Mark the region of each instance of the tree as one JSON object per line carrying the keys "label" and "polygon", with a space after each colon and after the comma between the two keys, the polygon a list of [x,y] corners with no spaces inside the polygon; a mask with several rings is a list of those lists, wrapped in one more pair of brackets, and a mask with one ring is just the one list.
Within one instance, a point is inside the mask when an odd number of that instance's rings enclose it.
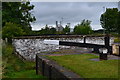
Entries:
{"label": "tree", "polygon": [[9,23],[11,22],[7,23],[6,23],[5,27],[2,28],[2,35],[3,39],[8,38],[10,40],[15,37],[21,36],[25,34],[26,33],[22,31],[24,30],[20,27],[20,25],[13,23]]}
{"label": "tree", "polygon": [[53,26],[51,29],[50,27],[50,34],[56,34],[56,30]]}
{"label": "tree", "polygon": [[2,5],[2,27],[4,27],[6,22],[18,23],[16,24],[20,23],[20,18],[22,17],[22,13],[20,13],[19,6],[20,8],[21,4],[20,2],[13,3],[15,2],[3,2]]}
{"label": "tree", "polygon": [[4,27],[7,22],[9,22],[19,24],[21,25],[22,29],[28,33],[29,33],[29,32],[31,29],[30,23],[35,21],[36,20],[34,16],[33,17],[30,11],[35,7],[32,5],[30,5],[30,2],[3,2],[2,5],[2,27]]}
{"label": "tree", "polygon": [[118,17],[117,24],[118,24],[116,30],[120,36],[120,10],[118,13]]}
{"label": "tree", "polygon": [[74,34],[80,34],[84,35],[89,34],[92,32],[91,26],[90,25],[91,21],[87,20],[82,20],[81,24],[76,25],[74,29]]}
{"label": "tree", "polygon": [[66,34],[70,33],[70,27],[66,25],[66,26],[63,30],[64,33]]}
{"label": "tree", "polygon": [[80,25],[85,26],[89,26],[90,28],[91,21],[87,20],[84,19],[84,21],[83,19]]}
{"label": "tree", "polygon": [[51,27],[48,27],[47,23],[44,29],[43,27],[39,32],[39,34],[56,34],[56,29],[53,27],[49,28]]}
{"label": "tree", "polygon": [[102,26],[102,29],[103,27],[108,35],[109,33],[117,30],[120,30],[120,28],[118,28],[118,23],[120,22],[118,22],[120,18],[119,15],[118,9],[116,8],[111,8],[113,9],[110,8],[105,10],[107,11],[101,15],[100,22]]}

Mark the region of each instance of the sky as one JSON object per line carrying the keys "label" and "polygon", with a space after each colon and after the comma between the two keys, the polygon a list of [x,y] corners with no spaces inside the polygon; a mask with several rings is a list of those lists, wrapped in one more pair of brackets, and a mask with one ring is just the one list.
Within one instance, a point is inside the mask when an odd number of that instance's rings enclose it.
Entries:
{"label": "sky", "polygon": [[[91,24],[92,29],[95,30],[102,29],[101,25],[100,24],[100,17],[103,12],[105,12],[105,9],[106,8],[116,8],[118,7],[118,3],[116,2],[31,2],[31,4],[35,6],[32,12],[32,14],[36,17],[36,21],[33,23],[31,23],[32,29],[33,30],[39,30],[44,27],[45,27],[46,23],[48,26],[52,26],[55,27],[55,22],[58,21],[58,22],[62,21],[62,25],[64,26],[68,23],[72,24],[70,26],[71,28],[75,28],[73,27],[78,24],[84,19],[92,21]],[[106,7],[104,8],[102,7]]]}

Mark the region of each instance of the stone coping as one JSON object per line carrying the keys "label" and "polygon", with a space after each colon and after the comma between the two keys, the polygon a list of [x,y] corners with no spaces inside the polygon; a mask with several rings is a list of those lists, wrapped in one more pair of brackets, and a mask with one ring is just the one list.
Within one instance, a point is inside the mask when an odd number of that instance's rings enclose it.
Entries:
{"label": "stone coping", "polygon": [[[42,60],[40,61],[44,61],[45,63],[46,64],[50,66],[52,67],[50,68],[57,70],[58,71],[58,74],[62,74],[63,76],[64,77],[60,76],[62,79],[63,77],[67,79],[64,80],[76,80],[77,79],[84,80],[84,79],[80,77],[80,76],[73,72],[59,65],[59,64],[52,60],[47,58],[48,57],[43,56],[43,54],[41,55],[42,54],[38,54],[35,56],[39,57],[37,58],[41,60],[39,60],[38,61]],[[44,55],[48,55],[46,54],[44,54]],[[53,73],[56,74],[57,74],[57,73]],[[47,77],[49,77],[48,75]],[[51,75],[52,75],[52,74],[51,73]]]}
{"label": "stone coping", "polygon": [[[73,38],[86,37],[105,37],[105,35],[98,35],[100,36],[92,35],[41,35],[39,36],[26,36],[14,37],[14,39],[29,39],[34,38],[32,39],[41,38]],[[109,36],[112,37],[114,36]]]}

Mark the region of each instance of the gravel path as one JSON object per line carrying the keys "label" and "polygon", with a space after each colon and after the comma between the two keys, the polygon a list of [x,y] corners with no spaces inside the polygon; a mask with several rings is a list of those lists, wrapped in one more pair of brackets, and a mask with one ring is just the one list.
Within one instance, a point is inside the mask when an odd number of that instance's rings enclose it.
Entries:
{"label": "gravel path", "polygon": [[[108,60],[120,60],[120,57],[113,55],[108,55],[107,58],[108,56]],[[91,59],[89,60],[96,61],[100,61],[100,59],[98,58],[93,58],[95,59]],[[97,55],[99,56],[98,53]]]}

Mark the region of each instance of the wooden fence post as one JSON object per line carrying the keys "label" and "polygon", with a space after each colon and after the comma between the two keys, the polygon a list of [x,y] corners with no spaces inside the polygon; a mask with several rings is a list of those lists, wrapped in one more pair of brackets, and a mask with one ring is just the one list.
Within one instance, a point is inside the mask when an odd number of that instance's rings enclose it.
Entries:
{"label": "wooden fence post", "polygon": [[36,54],[36,74],[38,74],[38,56]]}
{"label": "wooden fence post", "polygon": [[110,44],[110,38],[108,34],[106,34],[105,38],[104,36],[104,41],[105,45],[108,50],[108,53],[112,54],[111,53],[111,52],[109,48]]}
{"label": "wooden fence post", "polygon": [[44,74],[45,62],[46,61],[42,60],[42,74],[44,77]]}
{"label": "wooden fence post", "polygon": [[84,42],[85,44],[86,42],[86,36],[83,36]]}
{"label": "wooden fence post", "polygon": [[52,66],[51,64],[49,67],[49,80],[52,80],[51,76],[52,74],[51,72],[52,68],[51,70]]}
{"label": "wooden fence post", "polygon": [[120,45],[119,47],[119,57],[120,55]]}
{"label": "wooden fence post", "polygon": [[104,41],[105,45],[106,46],[108,46],[106,47],[110,46],[110,38],[107,34],[107,37],[106,35],[104,39],[105,43]]}

